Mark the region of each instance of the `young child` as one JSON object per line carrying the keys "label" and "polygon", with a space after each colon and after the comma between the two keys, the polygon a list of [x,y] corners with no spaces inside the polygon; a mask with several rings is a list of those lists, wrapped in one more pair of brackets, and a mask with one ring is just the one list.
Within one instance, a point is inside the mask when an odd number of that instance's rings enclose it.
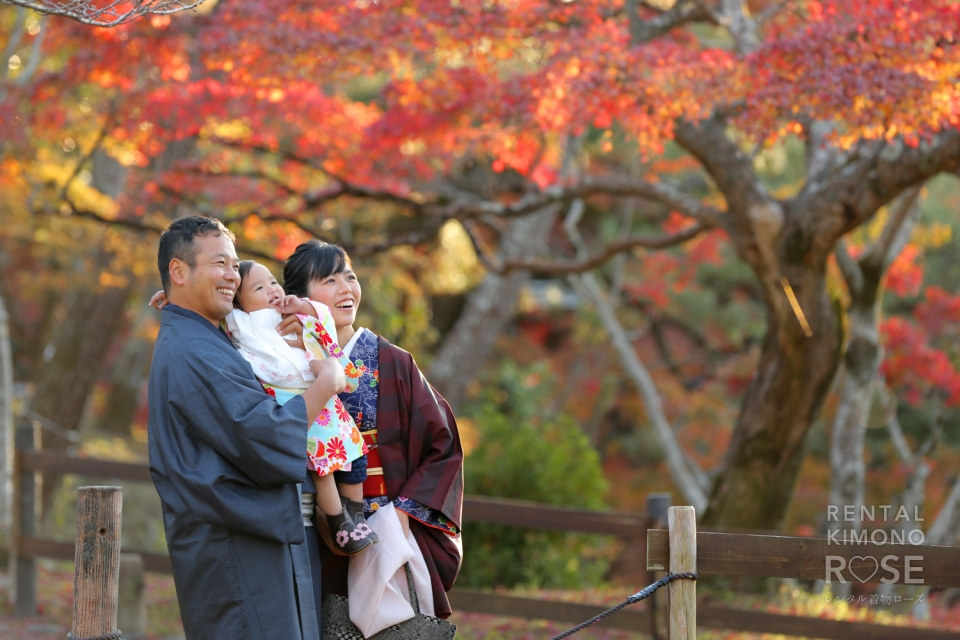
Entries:
{"label": "young child", "polygon": [[[226,317],[227,332],[238,351],[250,364],[265,390],[282,405],[309,387],[314,378],[307,363],[316,358],[335,357],[347,370],[352,366],[337,344],[335,324],[327,305],[284,295],[284,290],[266,267],[253,261],[242,261],[240,265],[241,283],[234,301],[235,311]],[[333,397],[310,427],[307,434],[308,463],[316,490],[317,507],[325,515],[336,544],[345,555],[355,555],[378,540],[366,522],[362,511],[348,508],[363,498],[353,485],[336,485],[333,472],[350,468],[350,464],[366,455],[367,447],[354,421],[338,397]],[[299,349],[289,341],[290,336],[281,336],[276,328],[281,321],[281,310],[286,314],[296,314],[303,326],[302,335],[304,349]],[[356,389],[357,380],[347,375],[348,389]],[[359,493],[352,500],[349,493]]]}

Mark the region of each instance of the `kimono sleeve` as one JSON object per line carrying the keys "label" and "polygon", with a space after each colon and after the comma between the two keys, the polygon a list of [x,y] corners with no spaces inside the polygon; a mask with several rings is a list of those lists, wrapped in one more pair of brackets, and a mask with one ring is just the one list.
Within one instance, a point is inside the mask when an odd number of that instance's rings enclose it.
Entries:
{"label": "kimono sleeve", "polygon": [[[408,475],[398,494],[440,512],[459,529],[461,522],[463,480],[462,473],[463,453],[454,415],[445,400],[434,391],[409,354],[405,354],[408,361],[404,363],[408,368],[409,395],[406,402],[410,410],[409,421],[409,451],[412,458]],[[418,456],[419,462],[413,463]]]}
{"label": "kimono sleeve", "polygon": [[182,416],[195,437],[205,443],[218,454],[237,468],[259,488],[264,489],[284,484],[298,484],[302,482],[306,465],[306,435],[308,426],[305,401],[299,396],[280,406],[275,399],[265,393],[254,377],[211,364],[199,357],[192,357],[185,362],[174,382],[175,393],[171,394],[171,404]]}
{"label": "kimono sleeve", "polygon": [[309,303],[314,307],[317,317],[302,315],[297,316],[303,325],[303,339],[308,352],[317,358],[322,359],[329,357],[335,358],[344,368],[347,385],[345,392],[351,393],[357,390],[361,373],[351,362],[349,358],[339,345],[335,322],[329,309],[326,305],[308,299]]}

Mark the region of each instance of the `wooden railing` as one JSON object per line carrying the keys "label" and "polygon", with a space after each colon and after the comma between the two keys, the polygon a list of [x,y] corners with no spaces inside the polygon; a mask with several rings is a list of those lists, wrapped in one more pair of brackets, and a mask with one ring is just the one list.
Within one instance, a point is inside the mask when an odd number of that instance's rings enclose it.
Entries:
{"label": "wooden railing", "polygon": [[[30,429],[18,429],[15,462],[15,530],[12,539],[12,566],[16,572],[16,612],[25,617],[36,611],[35,558],[74,560],[74,544],[35,537],[34,506],[34,473],[76,474],[87,477],[142,482],[152,481],[147,465],[68,456],[64,453],[32,450],[33,437]],[[632,544],[647,545],[648,570],[664,570],[668,556],[665,531],[651,529],[652,519],[645,514],[589,511],[469,495],[464,499],[463,520],[531,528],[617,536]],[[815,539],[716,533],[702,530],[697,533],[698,572],[804,578],[823,577],[823,572],[806,574],[804,567],[815,566],[809,551],[819,544]],[[729,608],[700,602],[697,611],[697,624],[702,627],[841,640],[904,640],[960,640],[960,632],[889,626],[871,623],[840,621]],[[453,606],[458,611],[548,620],[577,624],[605,610],[603,606],[553,601],[466,588],[454,588],[449,595]],[[960,547],[922,547],[925,553],[933,553],[923,571],[938,585],[960,586]],[[653,623],[648,609],[623,610],[601,622],[598,626],[647,633]],[[145,571],[171,573],[168,556],[124,548],[124,552],[141,554]],[[717,535],[738,536],[733,546],[722,541]]]}

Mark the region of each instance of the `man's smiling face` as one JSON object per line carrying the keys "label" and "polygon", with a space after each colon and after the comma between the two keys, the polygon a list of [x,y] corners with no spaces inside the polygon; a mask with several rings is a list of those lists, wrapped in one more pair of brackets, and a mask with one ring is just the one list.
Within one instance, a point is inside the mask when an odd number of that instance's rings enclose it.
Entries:
{"label": "man's smiling face", "polygon": [[172,260],[170,271],[174,289],[171,293],[171,303],[196,312],[216,325],[233,310],[233,300],[240,283],[239,264],[233,242],[223,234],[208,233],[194,238],[194,242],[199,250],[196,256],[193,267],[180,260]]}

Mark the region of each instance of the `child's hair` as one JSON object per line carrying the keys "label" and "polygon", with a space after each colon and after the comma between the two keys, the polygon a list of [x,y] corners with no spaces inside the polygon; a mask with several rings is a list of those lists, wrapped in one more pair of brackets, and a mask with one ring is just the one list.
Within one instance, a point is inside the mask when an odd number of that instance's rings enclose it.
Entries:
{"label": "child's hair", "polygon": [[238,287],[233,300],[233,305],[235,309],[243,310],[240,301],[240,288],[244,280],[252,267],[256,262],[252,260],[244,260],[239,263],[239,275],[241,279],[241,283]]}
{"label": "child's hair", "polygon": [[330,275],[340,273],[352,266],[349,256],[342,247],[314,239],[299,245],[287,261],[283,270],[283,285],[286,293],[300,297],[307,297],[310,283],[315,280],[320,280]]}

